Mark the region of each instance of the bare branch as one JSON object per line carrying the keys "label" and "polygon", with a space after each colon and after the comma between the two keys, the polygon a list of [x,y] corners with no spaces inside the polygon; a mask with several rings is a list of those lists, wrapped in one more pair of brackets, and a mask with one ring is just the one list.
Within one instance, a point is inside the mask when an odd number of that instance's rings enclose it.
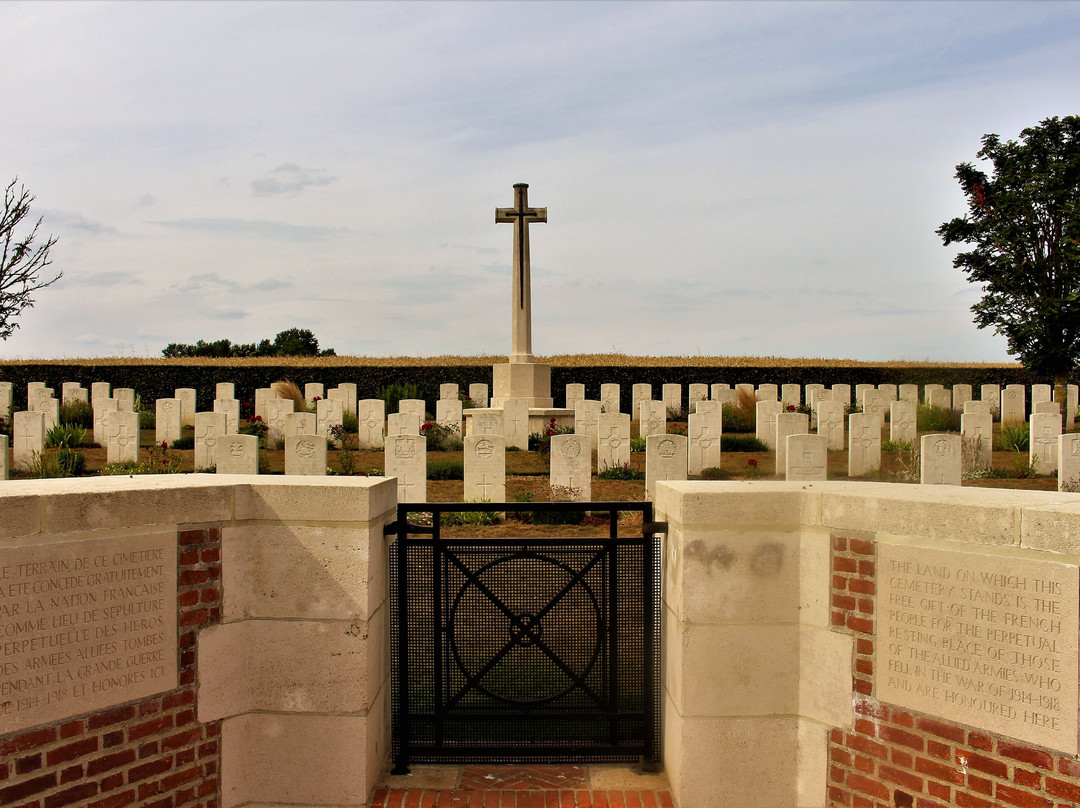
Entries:
{"label": "bare branch", "polygon": [[16,318],[26,308],[33,307],[32,293],[51,285],[62,277],[62,272],[42,276],[42,271],[51,265],[50,251],[57,241],[56,237],[50,236],[42,243],[35,245],[42,219],[38,219],[27,234],[21,237],[16,236],[15,230],[26,217],[35,198],[22,186],[16,191],[17,177],[5,188],[3,209],[0,213],[0,319],[0,340],[6,340],[18,326]]}

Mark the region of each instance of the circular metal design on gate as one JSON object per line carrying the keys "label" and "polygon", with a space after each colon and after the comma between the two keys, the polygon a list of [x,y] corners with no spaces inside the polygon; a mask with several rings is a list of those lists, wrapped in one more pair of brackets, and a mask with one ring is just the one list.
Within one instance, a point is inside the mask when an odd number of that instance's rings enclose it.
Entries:
{"label": "circular metal design on gate", "polygon": [[596,593],[586,578],[561,561],[528,550],[492,561],[469,575],[453,598],[448,615],[449,648],[455,668],[472,688],[503,703],[536,704],[554,701],[571,693],[585,681],[601,656],[606,635],[605,617]]}

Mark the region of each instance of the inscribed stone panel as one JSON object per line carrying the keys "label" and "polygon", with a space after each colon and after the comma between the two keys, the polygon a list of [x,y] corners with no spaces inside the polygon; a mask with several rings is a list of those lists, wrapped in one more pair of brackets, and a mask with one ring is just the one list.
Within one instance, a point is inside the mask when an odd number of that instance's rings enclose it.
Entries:
{"label": "inscribed stone panel", "polygon": [[706,400],[696,401],[694,407],[694,412],[700,414],[705,414],[722,413],[722,405],[720,401]]}
{"label": "inscribed stone panel", "polygon": [[591,479],[593,439],[579,434],[553,435],[550,442],[550,465],[549,480],[552,491],[551,500],[572,501],[591,501]]}
{"label": "inscribed stone panel", "polygon": [[920,436],[920,484],[927,484],[960,486],[962,481],[962,444],[961,437],[954,433],[938,433]]}
{"label": "inscribed stone panel", "polygon": [[489,405],[489,400],[488,385],[485,383],[474,383],[469,385],[469,397],[472,401],[475,408],[487,408]]}
{"label": "inscribed stone panel", "polygon": [[576,383],[570,383],[566,385],[565,394],[565,409],[574,409],[577,402],[585,399],[585,388],[584,384]]}
{"label": "inscribed stone panel", "polygon": [[[689,474],[700,474],[704,468],[720,468],[721,461],[722,414],[716,410],[712,412],[698,412],[688,416],[687,436],[688,440],[688,452],[687,465]],[[719,402],[698,402],[699,408],[706,403],[716,404]]]}
{"label": "inscribed stone panel", "polygon": [[818,399],[818,395],[826,389],[823,384],[811,383],[804,386],[805,401],[811,408],[813,412],[816,412],[816,407]]}
{"label": "inscribed stone panel", "polygon": [[600,399],[604,412],[611,414],[616,414],[621,412],[620,401],[620,385],[613,383],[603,383],[600,389]]}
{"label": "inscribed stone panel", "polygon": [[963,414],[984,414],[991,415],[992,413],[989,402],[985,401],[972,399],[964,402],[963,409]]}
{"label": "inscribed stone panel", "polygon": [[214,462],[217,474],[258,474],[259,446],[258,436],[252,435],[230,434],[217,441],[213,452]]}
{"label": "inscribed stone panel", "polygon": [[1024,385],[1015,384],[1007,386],[1001,393],[1000,417],[1002,424],[1016,423],[1026,421],[1027,415]]}
{"label": "inscribed stone panel", "polygon": [[137,464],[139,455],[139,414],[135,412],[118,410],[104,413],[104,426],[106,437],[107,463],[131,462]]}
{"label": "inscribed stone panel", "polygon": [[385,476],[397,478],[398,502],[423,502],[427,500],[426,459],[426,438],[418,435],[389,435],[385,440]]}
{"label": "inscribed stone panel", "polygon": [[849,466],[848,473],[850,477],[860,476],[881,468],[881,429],[876,417],[865,413],[853,413],[848,416],[848,456]]}
{"label": "inscribed stone panel", "polygon": [[13,413],[12,458],[15,468],[24,468],[33,462],[35,453],[39,454],[43,451],[45,430],[44,425],[44,414],[40,412],[17,412]]}
{"label": "inscribed stone panel", "polygon": [[598,420],[597,469],[601,471],[606,468],[611,468],[630,464],[630,428],[631,420],[629,414],[619,413],[601,413]]}
{"label": "inscribed stone panel", "polygon": [[495,435],[504,436],[503,417],[502,411],[498,410],[473,414],[470,418],[471,423],[470,427],[472,434],[479,435]]}
{"label": "inscribed stone panel", "polygon": [[775,450],[776,430],[776,416],[782,411],[782,404],[777,400],[765,400],[756,402],[756,438],[768,446],[771,450]]}
{"label": "inscribed stone panel", "polygon": [[1053,413],[1034,413],[1030,418],[1029,445],[1029,463],[1034,466],[1037,474],[1049,474],[1057,470],[1057,459],[1058,439],[1062,433],[1062,428],[1060,415]]}
{"label": "inscribed stone panel", "polygon": [[934,383],[926,384],[923,386],[924,404],[931,405],[931,391],[940,391],[944,390],[944,386],[942,384]]}
{"label": "inscribed stone panel", "polygon": [[686,480],[688,467],[688,439],[683,435],[653,435],[646,438],[646,500],[655,501],[655,482],[663,480]]}
{"label": "inscribed stone panel", "polygon": [[383,448],[384,444],[385,410],[385,402],[380,399],[366,399],[358,402],[357,407],[358,429],[358,445],[361,450],[377,450]]}
{"label": "inscribed stone panel", "polygon": [[284,431],[285,438],[291,435],[298,435],[307,434],[309,435],[320,434],[318,427],[318,418],[316,413],[306,412],[301,413],[295,412],[290,412],[285,415]]}
{"label": "inscribed stone panel", "polygon": [[50,397],[46,398],[40,398],[36,403],[35,409],[43,414],[45,419],[45,431],[47,432],[59,424],[59,409],[60,401],[55,398]]}
{"label": "inscribed stone panel", "polygon": [[924,392],[929,406],[944,409],[952,409],[952,396],[951,391],[939,387],[932,387],[928,386]]}
{"label": "inscribed stone panel", "polygon": [[602,404],[598,401],[585,399],[578,401],[575,405],[575,433],[590,438],[592,447],[595,448],[599,431],[599,417]]}
{"label": "inscribed stone panel", "polygon": [[646,437],[650,435],[666,433],[666,426],[667,408],[662,401],[646,400],[639,403],[639,437]]}
{"label": "inscribed stone panel", "polygon": [[82,402],[80,403],[89,404],[89,391],[81,387],[79,387],[72,390],[69,403]]}
{"label": "inscribed stone panel", "polygon": [[500,435],[469,435],[464,440],[464,491],[463,498],[465,502],[477,501],[502,502],[506,500],[505,477],[505,438]]}
{"label": "inscribed stone panel", "polygon": [[316,382],[310,382],[305,384],[304,389],[304,398],[309,403],[314,402],[316,398],[321,400],[327,398],[325,390],[324,384]]}
{"label": "inscribed stone panel", "polygon": [[4,733],[12,732],[165,692],[177,687],[176,570],[176,531],[0,548],[0,576],[4,589],[7,626],[19,628],[17,640],[7,634],[0,674],[0,693],[18,695],[4,700]]}
{"label": "inscribed stone panel", "polygon": [[880,425],[883,427],[885,423],[885,417],[889,410],[890,403],[883,391],[872,388],[863,392],[862,403],[864,412],[873,415],[878,418]]}
{"label": "inscribed stone panel", "polygon": [[845,413],[843,404],[839,401],[830,398],[818,399],[817,427],[817,433],[826,439],[827,449],[833,451],[843,451],[846,447],[844,438],[845,434],[844,424],[845,420]]}
{"label": "inscribed stone panel", "polygon": [[682,412],[682,385],[673,383],[662,384],[662,400],[667,408]]}
{"label": "inscribed stone panel", "polygon": [[343,403],[343,411],[352,414],[357,414],[358,395],[357,386],[355,383],[340,383],[336,389],[340,394],[339,398]]}
{"label": "inscribed stone panel", "polygon": [[992,414],[997,415],[1000,411],[1001,389],[999,384],[982,384],[980,390],[980,399],[989,404]]}
{"label": "inscribed stone panel", "polygon": [[913,446],[917,438],[917,403],[910,399],[900,399],[890,404],[890,439],[896,443],[905,442],[910,442]]}
{"label": "inscribed stone panel", "polygon": [[424,400],[418,399],[403,399],[399,401],[398,413],[411,413],[416,415],[421,424],[426,420],[426,405]]}
{"label": "inscribed stone panel", "polygon": [[[63,382],[61,388],[62,393],[61,398],[63,404],[70,404],[74,399],[76,389],[77,390],[84,390],[79,382]],[[6,409],[0,408],[0,412],[4,412],[6,418]]]}
{"label": "inscribed stone panel", "polygon": [[1060,436],[1058,454],[1058,491],[1080,492],[1080,433],[1068,433]]}
{"label": "inscribed stone panel", "polygon": [[237,434],[239,426],[240,404],[239,399],[231,398],[225,399],[215,399],[213,406],[213,412],[225,415],[226,419],[226,424],[224,434]]}
{"label": "inscribed stone panel", "polygon": [[502,416],[507,447],[516,447],[521,450],[528,450],[530,400],[523,398],[508,398],[503,401]]}
{"label": "inscribed stone panel", "polygon": [[786,468],[787,437],[792,434],[809,434],[809,419],[807,414],[803,413],[782,411],[776,415],[776,431],[773,444],[775,448],[776,456],[775,468],[779,471]]}
{"label": "inscribed stone panel", "polygon": [[637,418],[640,411],[640,401],[652,400],[652,384],[636,383],[632,385],[632,408],[631,413],[633,418]]}
{"label": "inscribed stone panel", "polygon": [[297,434],[285,436],[284,462],[286,475],[326,476],[327,471],[327,437],[319,434]]}
{"label": "inscribed stone panel", "polygon": [[724,392],[734,392],[732,389],[730,384],[722,383],[718,383],[710,385],[710,399],[718,401],[722,400]]}
{"label": "inscribed stone panel", "polygon": [[162,398],[156,400],[155,433],[155,440],[160,446],[163,442],[170,444],[180,438],[182,433],[181,408],[181,401],[176,398]]}
{"label": "inscribed stone panel", "polygon": [[227,415],[223,412],[196,412],[194,432],[194,470],[198,471],[214,466],[214,451],[218,440],[223,439],[227,434]]}
{"label": "inscribed stone panel", "polygon": [[825,437],[821,435],[799,434],[789,434],[785,440],[786,447],[785,479],[789,481],[823,481],[827,479],[827,445]]}
{"label": "inscribed stone panel", "polygon": [[276,398],[265,401],[265,414],[264,418],[267,426],[267,447],[277,448],[282,445],[285,434],[285,418],[287,414],[294,411],[295,404],[292,399]]}
{"label": "inscribed stone panel", "polygon": [[890,403],[898,399],[898,387],[896,384],[888,383],[882,383],[884,384],[879,384],[877,389],[885,395],[886,401]]}
{"label": "inscribed stone panel", "polygon": [[850,384],[842,383],[838,384],[833,384],[830,388],[833,398],[840,401],[844,407],[850,406],[852,402],[852,392]]}
{"label": "inscribed stone panel", "polygon": [[[978,468],[989,469],[992,465],[993,424],[992,417],[988,411],[964,412],[961,416],[961,434],[964,442],[963,451],[965,459],[970,458],[970,462]],[[982,402],[967,401],[965,407],[974,403],[982,404]]]}
{"label": "inscribed stone panel", "polygon": [[1042,401],[1034,402],[1032,409],[1033,413],[1051,413],[1060,416],[1060,405],[1055,401],[1046,400]]}
{"label": "inscribed stone panel", "polygon": [[875,644],[878,700],[1017,739],[1073,755],[1077,753],[1078,680],[1077,604],[1080,599],[1080,575],[1075,564],[1024,557],[881,543],[878,548],[878,640]]}
{"label": "inscribed stone panel", "polygon": [[441,383],[439,389],[439,400],[459,400],[459,385],[456,383]]}
{"label": "inscribed stone panel", "polygon": [[95,407],[95,401],[99,399],[106,399],[110,398],[111,392],[111,385],[107,382],[93,382],[91,385],[91,405]]}
{"label": "inscribed stone panel", "polygon": [[855,401],[859,406],[863,406],[864,399],[866,392],[876,390],[875,386],[871,384],[866,384],[864,383],[855,385]]}
{"label": "inscribed stone panel", "polygon": [[[174,390],[174,398],[180,402],[180,419],[181,426],[193,426],[196,409],[196,390],[192,388],[179,388]],[[124,409],[123,403],[119,408]],[[114,397],[119,398],[114,393]]]}

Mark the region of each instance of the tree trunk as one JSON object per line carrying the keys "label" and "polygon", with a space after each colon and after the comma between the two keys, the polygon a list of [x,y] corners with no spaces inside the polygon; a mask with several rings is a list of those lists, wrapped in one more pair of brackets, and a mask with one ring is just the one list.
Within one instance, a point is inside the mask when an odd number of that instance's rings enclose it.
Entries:
{"label": "tree trunk", "polygon": [[1067,393],[1068,373],[1055,374],[1054,381],[1054,400],[1059,403],[1060,410],[1063,426],[1063,432],[1067,432],[1072,426],[1069,417],[1068,408]]}

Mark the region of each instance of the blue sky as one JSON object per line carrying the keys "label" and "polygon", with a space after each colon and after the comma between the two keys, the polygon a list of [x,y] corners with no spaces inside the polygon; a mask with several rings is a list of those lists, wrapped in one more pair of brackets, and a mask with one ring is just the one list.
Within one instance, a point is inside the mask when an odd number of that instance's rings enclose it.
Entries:
{"label": "blue sky", "polygon": [[509,351],[511,227],[494,223],[494,208],[512,205],[514,182],[529,182],[530,204],[548,207],[548,223],[532,226],[534,343],[537,354],[608,352],[655,355],[760,355],[970,361],[1006,360],[1004,339],[973,327],[969,306],[979,298],[933,230],[964,209],[953,166],[973,158],[987,131],[1009,137],[1051,115],[1080,114],[1080,4],[1068,2],[670,2],[548,2],[0,3],[0,48],[11,66],[0,133],[0,179],[19,178],[34,195],[43,230],[59,237],[52,259],[65,276],[20,317],[21,328],[0,347],[0,358],[157,355],[167,343],[225,338],[248,343],[293,326],[307,328],[340,353],[379,355],[502,354]]}

